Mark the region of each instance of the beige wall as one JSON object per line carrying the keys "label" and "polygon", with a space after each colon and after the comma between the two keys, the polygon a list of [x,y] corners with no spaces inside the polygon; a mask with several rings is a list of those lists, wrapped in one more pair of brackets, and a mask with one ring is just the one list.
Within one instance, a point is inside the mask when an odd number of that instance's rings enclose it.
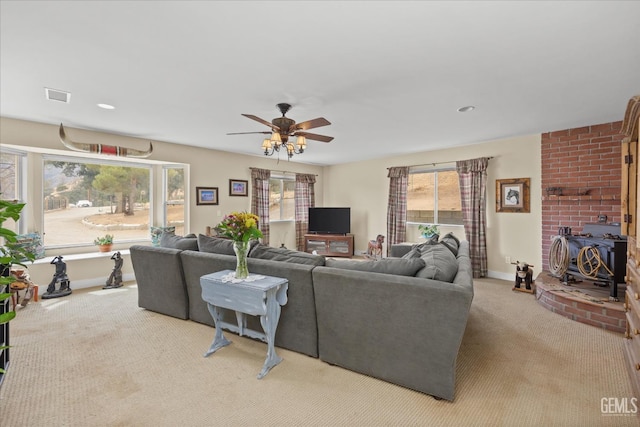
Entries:
{"label": "beige wall", "polygon": [[[185,233],[204,233],[207,226],[216,225],[227,212],[250,210],[250,197],[230,197],[228,189],[229,179],[250,180],[250,166],[278,171],[310,173],[318,175],[316,190],[318,194],[317,203],[321,206],[323,190],[322,167],[291,162],[276,159],[260,155],[250,156],[156,141],[152,141],[155,150],[148,160],[190,164],[190,169],[188,185],[190,201],[188,209],[189,223]],[[77,153],[66,149],[60,141],[57,126],[0,117],[0,145],[14,145],[54,150],[63,155],[76,155]],[[113,262],[102,258],[74,260],[72,256],[68,262],[69,278],[79,287],[94,286],[102,284],[113,268]],[[67,136],[74,141],[115,145],[143,150],[148,148],[149,140],[78,129],[65,125]],[[37,168],[29,174],[36,179],[29,180],[27,209],[29,210],[28,232],[41,231],[36,213],[41,211],[42,171]],[[282,242],[289,248],[295,248],[295,234],[293,222],[273,223],[271,230],[271,246],[279,246]],[[196,206],[195,191],[196,186],[219,187],[219,205],[209,206]],[[49,282],[55,269],[45,261],[29,267],[33,279],[41,285]],[[132,273],[129,257],[125,256],[124,275]],[[46,260],[60,254],[65,255],[70,251],[48,251]],[[83,252],[94,252],[96,247],[86,247]],[[114,250],[127,249],[124,245],[115,245]],[[260,154],[260,141],[256,141],[256,151]],[[114,159],[113,155],[105,158]]]}
{"label": "beige wall", "polygon": [[[355,235],[355,246],[357,251],[365,251],[369,240],[375,238],[377,234],[387,235],[386,224],[388,189],[387,167],[406,166],[446,162],[483,157],[494,157],[489,161],[487,189],[487,243],[489,276],[511,280],[514,276],[515,266],[505,263],[505,257],[509,256],[514,262],[518,260],[527,262],[535,266],[541,266],[541,252],[540,243],[541,235],[540,134],[487,142],[461,147],[327,167],[324,182],[324,200],[326,206],[352,206],[352,231]],[[531,213],[495,213],[495,179],[531,178]],[[463,227],[441,227],[441,234],[451,231],[457,236],[464,239]],[[417,226],[408,227],[407,241],[419,241]]]}
{"label": "beige wall", "polygon": [[[528,262],[536,266],[541,265],[540,235],[541,231],[540,188],[540,135],[532,135],[444,150],[431,151],[403,156],[325,167],[289,162],[259,155],[251,156],[155,141],[151,160],[190,164],[189,190],[190,195],[188,232],[203,233],[206,227],[217,224],[225,213],[238,210],[250,210],[250,197],[228,197],[228,179],[250,179],[250,167],[292,172],[313,173],[318,176],[316,187],[316,205],[321,206],[350,206],[352,210],[352,232],[355,236],[356,251],[366,251],[367,241],[379,234],[386,234],[386,212],[388,189],[387,167],[445,162],[493,155],[488,172],[488,234],[489,268],[491,276],[512,279],[514,267],[505,263],[505,256]],[[56,150],[65,155],[74,154],[63,147],[59,139],[57,126],[0,117],[0,144],[37,147]],[[531,214],[495,213],[495,179],[531,177]],[[65,125],[68,136],[77,141],[115,145],[145,150],[150,140],[76,129]],[[94,286],[102,283],[112,268],[112,262],[99,258],[94,260],[73,261],[75,270],[69,269],[71,279]],[[279,246],[282,242],[289,248],[295,248],[295,233],[292,223],[273,223],[271,229],[271,246]],[[211,186],[219,188],[219,206],[196,206],[195,191],[196,186]],[[46,262],[29,268],[38,270],[37,279],[41,284],[48,283],[54,271]],[[29,196],[41,194],[40,185],[32,180],[28,189]],[[465,238],[461,227],[441,227],[442,232],[453,231],[458,237]],[[420,236],[414,226],[408,232],[408,240],[417,240]],[[127,256],[123,273],[130,274],[132,270]],[[31,201],[35,211],[39,203],[36,198]],[[29,231],[39,231],[32,222]],[[34,171],[33,176],[39,177],[42,171]],[[95,271],[103,272],[97,280]],[[47,259],[56,255],[47,253]]]}

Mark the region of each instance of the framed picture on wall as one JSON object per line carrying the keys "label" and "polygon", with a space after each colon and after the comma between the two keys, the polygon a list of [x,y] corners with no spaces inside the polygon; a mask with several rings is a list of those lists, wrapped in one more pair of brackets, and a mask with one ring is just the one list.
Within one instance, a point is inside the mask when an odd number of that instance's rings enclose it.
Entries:
{"label": "framed picture on wall", "polygon": [[496,212],[503,212],[526,213],[530,213],[530,178],[518,178],[514,179],[506,179],[496,180]]}
{"label": "framed picture on wall", "polygon": [[248,196],[248,181],[244,180],[230,179],[229,182],[229,196]]}
{"label": "framed picture on wall", "polygon": [[219,205],[218,198],[218,187],[196,187],[196,195],[197,205]]}

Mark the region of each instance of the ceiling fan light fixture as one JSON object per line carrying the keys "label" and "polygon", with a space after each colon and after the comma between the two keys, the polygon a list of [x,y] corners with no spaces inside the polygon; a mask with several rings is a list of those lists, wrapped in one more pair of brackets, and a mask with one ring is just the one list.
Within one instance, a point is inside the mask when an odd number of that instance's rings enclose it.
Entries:
{"label": "ceiling fan light fixture", "polygon": [[[228,135],[247,134],[255,133],[271,135],[264,139],[261,146],[265,156],[273,156],[276,152],[285,151],[290,160],[294,154],[302,154],[306,149],[308,139],[324,142],[331,142],[333,137],[306,132],[310,129],[330,125],[329,121],[322,117],[298,123],[284,115],[291,108],[290,104],[282,103],[277,105],[283,116],[274,119],[270,122],[259,117],[249,114],[242,114],[243,116],[267,126],[271,129],[271,132],[244,132],[228,133]],[[295,142],[292,137],[296,138]]]}
{"label": "ceiling fan light fixture", "polygon": [[277,132],[273,132],[271,137],[271,141],[277,146],[279,146],[282,142],[282,140],[280,134]]}
{"label": "ceiling fan light fixture", "polygon": [[306,137],[302,136],[297,136],[297,142],[296,140],[299,150],[302,152],[305,148],[306,150]]}

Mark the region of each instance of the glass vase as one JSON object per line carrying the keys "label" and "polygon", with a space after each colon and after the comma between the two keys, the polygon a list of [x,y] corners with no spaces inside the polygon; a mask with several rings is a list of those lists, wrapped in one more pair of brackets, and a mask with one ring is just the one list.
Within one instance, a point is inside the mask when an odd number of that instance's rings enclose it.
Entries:
{"label": "glass vase", "polygon": [[233,246],[234,251],[236,255],[237,264],[236,265],[235,277],[238,279],[246,279],[249,275],[247,259],[249,248],[249,242],[238,241],[234,241]]}

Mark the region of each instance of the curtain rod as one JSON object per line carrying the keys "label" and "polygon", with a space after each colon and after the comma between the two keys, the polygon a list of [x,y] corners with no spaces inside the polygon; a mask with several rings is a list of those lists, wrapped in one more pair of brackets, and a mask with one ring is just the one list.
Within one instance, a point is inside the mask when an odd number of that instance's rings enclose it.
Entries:
{"label": "curtain rod", "polygon": [[[289,171],[279,170],[267,169],[270,170],[272,172],[281,172],[287,174],[296,174],[300,173],[303,174],[300,172],[293,172]],[[262,169],[264,168],[260,168],[250,167],[250,170],[258,169]],[[311,175],[318,176],[318,174],[317,174],[313,174]],[[305,172],[304,174],[306,174]],[[308,173],[307,175],[309,175]]]}
{"label": "curtain rod", "polygon": [[[405,166],[403,167],[407,167],[411,168],[413,167],[428,166],[433,166],[441,164],[454,163],[457,161],[455,160],[451,160],[453,161],[448,161],[436,162],[421,164],[411,165]],[[485,158],[490,159],[488,160],[495,158],[492,156],[488,157]],[[391,169],[392,168],[388,167],[387,170]]]}

